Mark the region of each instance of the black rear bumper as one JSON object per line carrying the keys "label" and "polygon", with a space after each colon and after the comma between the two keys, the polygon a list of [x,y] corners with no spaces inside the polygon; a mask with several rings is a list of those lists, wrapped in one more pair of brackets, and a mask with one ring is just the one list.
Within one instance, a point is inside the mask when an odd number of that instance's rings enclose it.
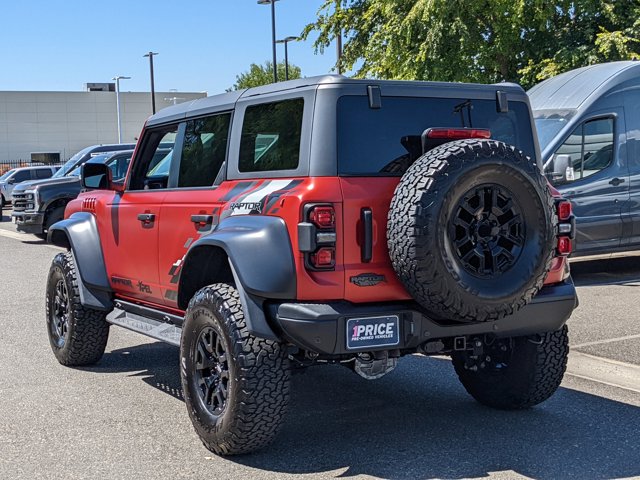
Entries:
{"label": "black rear bumper", "polygon": [[347,320],[351,318],[373,317],[395,315],[399,316],[399,325],[400,343],[393,349],[413,349],[425,342],[437,339],[492,333],[499,337],[521,336],[557,330],[563,326],[577,306],[578,302],[575,288],[570,278],[563,283],[542,288],[536,297],[530,303],[515,314],[493,322],[463,323],[445,325],[430,318],[410,303],[382,304],[354,304],[346,302],[339,302],[326,304],[310,303],[283,303],[270,305],[271,318],[286,340],[301,348],[328,355],[345,354],[360,351],[388,350],[389,347],[347,349]]}

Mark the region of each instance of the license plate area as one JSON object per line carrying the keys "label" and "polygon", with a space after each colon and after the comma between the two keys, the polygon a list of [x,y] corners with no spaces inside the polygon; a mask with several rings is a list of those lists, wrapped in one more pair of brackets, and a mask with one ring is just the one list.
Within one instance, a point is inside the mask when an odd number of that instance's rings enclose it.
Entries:
{"label": "license plate area", "polygon": [[399,330],[399,315],[384,316],[349,318],[346,323],[346,346],[348,350],[373,348],[398,345],[400,337]]}

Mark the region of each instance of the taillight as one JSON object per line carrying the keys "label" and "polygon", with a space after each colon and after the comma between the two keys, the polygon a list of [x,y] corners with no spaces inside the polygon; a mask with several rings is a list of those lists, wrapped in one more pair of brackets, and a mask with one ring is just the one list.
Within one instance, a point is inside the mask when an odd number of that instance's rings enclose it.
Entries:
{"label": "taillight", "polygon": [[326,271],[335,269],[336,247],[336,215],[334,206],[330,204],[307,204],[303,210],[303,221],[298,224],[298,246],[300,251],[304,253],[306,268],[313,271]]}
{"label": "taillight", "polygon": [[557,205],[557,211],[558,217],[560,221],[565,221],[570,220],[572,213],[572,205],[570,201],[562,200]]}
{"label": "taillight", "polygon": [[565,256],[571,254],[572,250],[572,242],[570,237],[565,236],[562,236],[558,237],[557,249],[559,254]]}
{"label": "taillight", "polygon": [[328,229],[335,229],[335,211],[333,206],[313,206],[310,210],[308,214],[309,220],[319,228]]}
{"label": "taillight", "polygon": [[335,247],[322,247],[314,253],[310,255],[310,260],[312,265],[316,268],[331,268],[335,266]]}
{"label": "taillight", "polygon": [[429,128],[426,133],[426,137],[430,139],[459,139],[482,138],[486,139],[491,138],[491,131],[487,129],[457,128]]}

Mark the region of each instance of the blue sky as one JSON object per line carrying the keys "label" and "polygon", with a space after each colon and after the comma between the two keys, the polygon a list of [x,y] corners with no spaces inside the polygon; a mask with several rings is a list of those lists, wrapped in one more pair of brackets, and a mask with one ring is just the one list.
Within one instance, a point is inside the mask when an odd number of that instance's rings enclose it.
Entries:
{"label": "blue sky", "polygon": [[[207,91],[210,95],[222,92],[234,83],[236,75],[248,69],[250,63],[261,63],[271,58],[271,26],[270,7],[256,4],[256,0],[188,0],[183,2],[162,0],[111,0],[90,2],[77,0],[3,1],[0,28],[0,90],[80,91],[86,82],[106,82],[116,75],[131,76],[131,80],[121,80],[121,91],[149,91],[149,63],[142,55],[151,50],[160,54],[154,58],[156,91]],[[276,3],[277,38],[298,35],[304,26],[315,18],[322,0],[281,0]],[[305,77],[329,72],[335,61],[335,48],[328,48],[323,55],[315,53],[310,41],[289,44],[289,61],[300,66]],[[283,45],[278,45],[279,60],[284,58]]]}

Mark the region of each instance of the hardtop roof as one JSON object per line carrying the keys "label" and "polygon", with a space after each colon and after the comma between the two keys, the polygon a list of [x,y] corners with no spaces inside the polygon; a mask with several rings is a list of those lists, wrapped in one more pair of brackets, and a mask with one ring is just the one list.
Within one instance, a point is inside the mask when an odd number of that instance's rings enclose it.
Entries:
{"label": "hardtop roof", "polygon": [[407,86],[413,89],[417,87],[447,89],[454,89],[461,88],[475,90],[503,90],[518,94],[524,94],[524,90],[519,85],[506,82],[492,85],[482,84],[418,81],[395,80],[355,79],[339,75],[330,74],[280,82],[242,90],[238,90],[194,100],[165,108],[148,119],[147,125],[151,126],[179,120],[183,118],[219,111],[232,110],[239,99],[244,98],[299,89],[312,88],[324,85],[332,86],[347,85],[378,85],[382,87],[386,85],[398,87]]}

